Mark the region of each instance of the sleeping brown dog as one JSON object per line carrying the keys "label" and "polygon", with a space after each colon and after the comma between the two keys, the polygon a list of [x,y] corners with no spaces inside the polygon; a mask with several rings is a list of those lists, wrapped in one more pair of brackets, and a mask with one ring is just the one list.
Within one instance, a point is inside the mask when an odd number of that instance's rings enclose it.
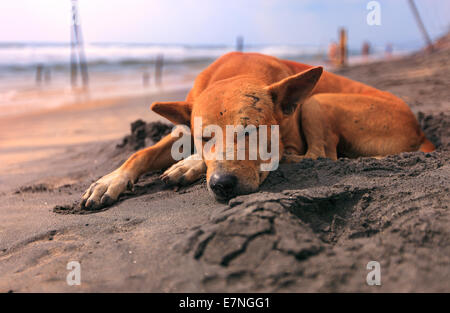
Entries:
{"label": "sleeping brown dog", "polygon": [[[335,160],[340,156],[351,157],[379,157],[409,151],[433,152],[434,146],[424,135],[415,117],[405,102],[391,94],[331,73],[316,67],[254,53],[242,53],[234,52],[224,55],[199,74],[185,101],[175,102],[157,102],[152,104],[151,109],[177,125],[186,125],[192,129],[194,118],[202,118],[202,126],[217,125],[225,131],[226,125],[256,125],[279,126],[279,138],[277,144],[282,162],[297,162],[305,158],[325,157]],[[237,195],[256,191],[270,172],[261,170],[261,163],[266,162],[259,157],[250,160],[248,150],[245,158],[240,160],[189,157],[177,162],[172,156],[171,147],[179,138],[168,135],[156,144],[132,155],[121,167],[92,184],[82,198],[82,207],[93,209],[109,205],[118,199],[119,195],[134,184],[143,173],[170,167],[161,177],[168,184],[186,184],[196,181],[206,173],[208,188],[218,200],[225,200]],[[195,141],[203,145],[211,139],[194,133]],[[269,150],[275,143],[268,140]]]}

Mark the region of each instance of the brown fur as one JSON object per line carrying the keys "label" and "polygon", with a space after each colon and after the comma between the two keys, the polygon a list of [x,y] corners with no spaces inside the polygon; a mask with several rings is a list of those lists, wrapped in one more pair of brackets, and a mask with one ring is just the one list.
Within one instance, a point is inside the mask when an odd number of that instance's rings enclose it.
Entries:
{"label": "brown fur", "polygon": [[[254,53],[241,53],[235,52],[224,55],[199,74],[185,102],[153,103],[151,109],[177,124],[191,125],[194,117],[202,117],[204,126],[211,124],[219,125],[225,131],[225,125],[280,125],[280,151],[285,162],[297,162],[304,158],[326,157],[336,160],[339,156],[356,157],[362,156],[377,157],[408,151],[431,152],[435,148],[425,137],[415,117],[405,102],[394,95],[328,72],[316,67]],[[136,153],[117,170],[103,178],[89,189],[83,197],[83,205],[93,207],[114,201],[130,182],[134,182],[145,172],[167,167],[175,163],[170,154],[171,145],[176,139],[169,135],[153,146]],[[251,161],[247,159],[236,161],[205,161],[208,182],[213,173],[220,172],[230,173],[238,177],[238,190],[242,193],[255,191],[268,174],[259,170],[260,160]],[[170,181],[174,176],[177,183],[182,176],[184,182],[190,182],[198,178],[205,166],[195,165],[191,160],[188,166],[175,165],[164,178]]]}

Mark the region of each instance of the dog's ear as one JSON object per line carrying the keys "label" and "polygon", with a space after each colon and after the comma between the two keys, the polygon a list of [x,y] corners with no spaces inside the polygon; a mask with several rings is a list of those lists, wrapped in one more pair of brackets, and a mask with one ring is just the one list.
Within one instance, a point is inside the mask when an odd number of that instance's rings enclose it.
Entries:
{"label": "dog's ear", "polygon": [[278,82],[266,87],[269,92],[276,107],[280,108],[284,114],[289,114],[295,111],[297,104],[305,101],[319,80],[323,71],[323,67],[314,67],[297,74],[290,76]]}
{"label": "dog's ear", "polygon": [[185,125],[190,126],[192,106],[190,103],[183,101],[176,102],[153,102],[150,108],[155,112],[166,118],[170,121],[176,125],[182,124]]}

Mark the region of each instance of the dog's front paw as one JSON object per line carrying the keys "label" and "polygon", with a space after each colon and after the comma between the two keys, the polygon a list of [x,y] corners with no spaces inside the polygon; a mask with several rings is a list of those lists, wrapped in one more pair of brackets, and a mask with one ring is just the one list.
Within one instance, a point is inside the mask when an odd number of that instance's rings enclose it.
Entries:
{"label": "dog's front paw", "polygon": [[198,160],[196,155],[192,155],[178,162],[173,165],[162,174],[160,178],[168,185],[186,185],[194,182],[202,177],[206,172],[206,165],[202,159]]}
{"label": "dog's front paw", "polygon": [[104,176],[90,186],[87,190],[82,197],[81,208],[92,210],[98,209],[105,206],[109,206],[116,201],[121,193],[128,189],[132,189],[133,183],[131,177],[125,171],[117,170]]}

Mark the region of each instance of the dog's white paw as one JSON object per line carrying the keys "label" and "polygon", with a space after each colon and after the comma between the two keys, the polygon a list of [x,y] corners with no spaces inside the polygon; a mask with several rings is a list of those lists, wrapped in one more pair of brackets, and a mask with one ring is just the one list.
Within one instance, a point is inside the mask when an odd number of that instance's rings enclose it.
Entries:
{"label": "dog's white paw", "polygon": [[196,155],[192,155],[178,162],[173,165],[162,174],[160,178],[167,184],[172,185],[185,185],[194,182],[202,177],[206,172],[206,165],[202,159],[197,160],[198,156]]}
{"label": "dog's white paw", "polygon": [[128,189],[132,188],[133,184],[132,180],[128,174],[121,170],[117,170],[104,176],[90,186],[87,190],[82,197],[81,206],[82,208],[91,209],[98,209],[104,206],[110,205],[116,201],[121,193]]}

